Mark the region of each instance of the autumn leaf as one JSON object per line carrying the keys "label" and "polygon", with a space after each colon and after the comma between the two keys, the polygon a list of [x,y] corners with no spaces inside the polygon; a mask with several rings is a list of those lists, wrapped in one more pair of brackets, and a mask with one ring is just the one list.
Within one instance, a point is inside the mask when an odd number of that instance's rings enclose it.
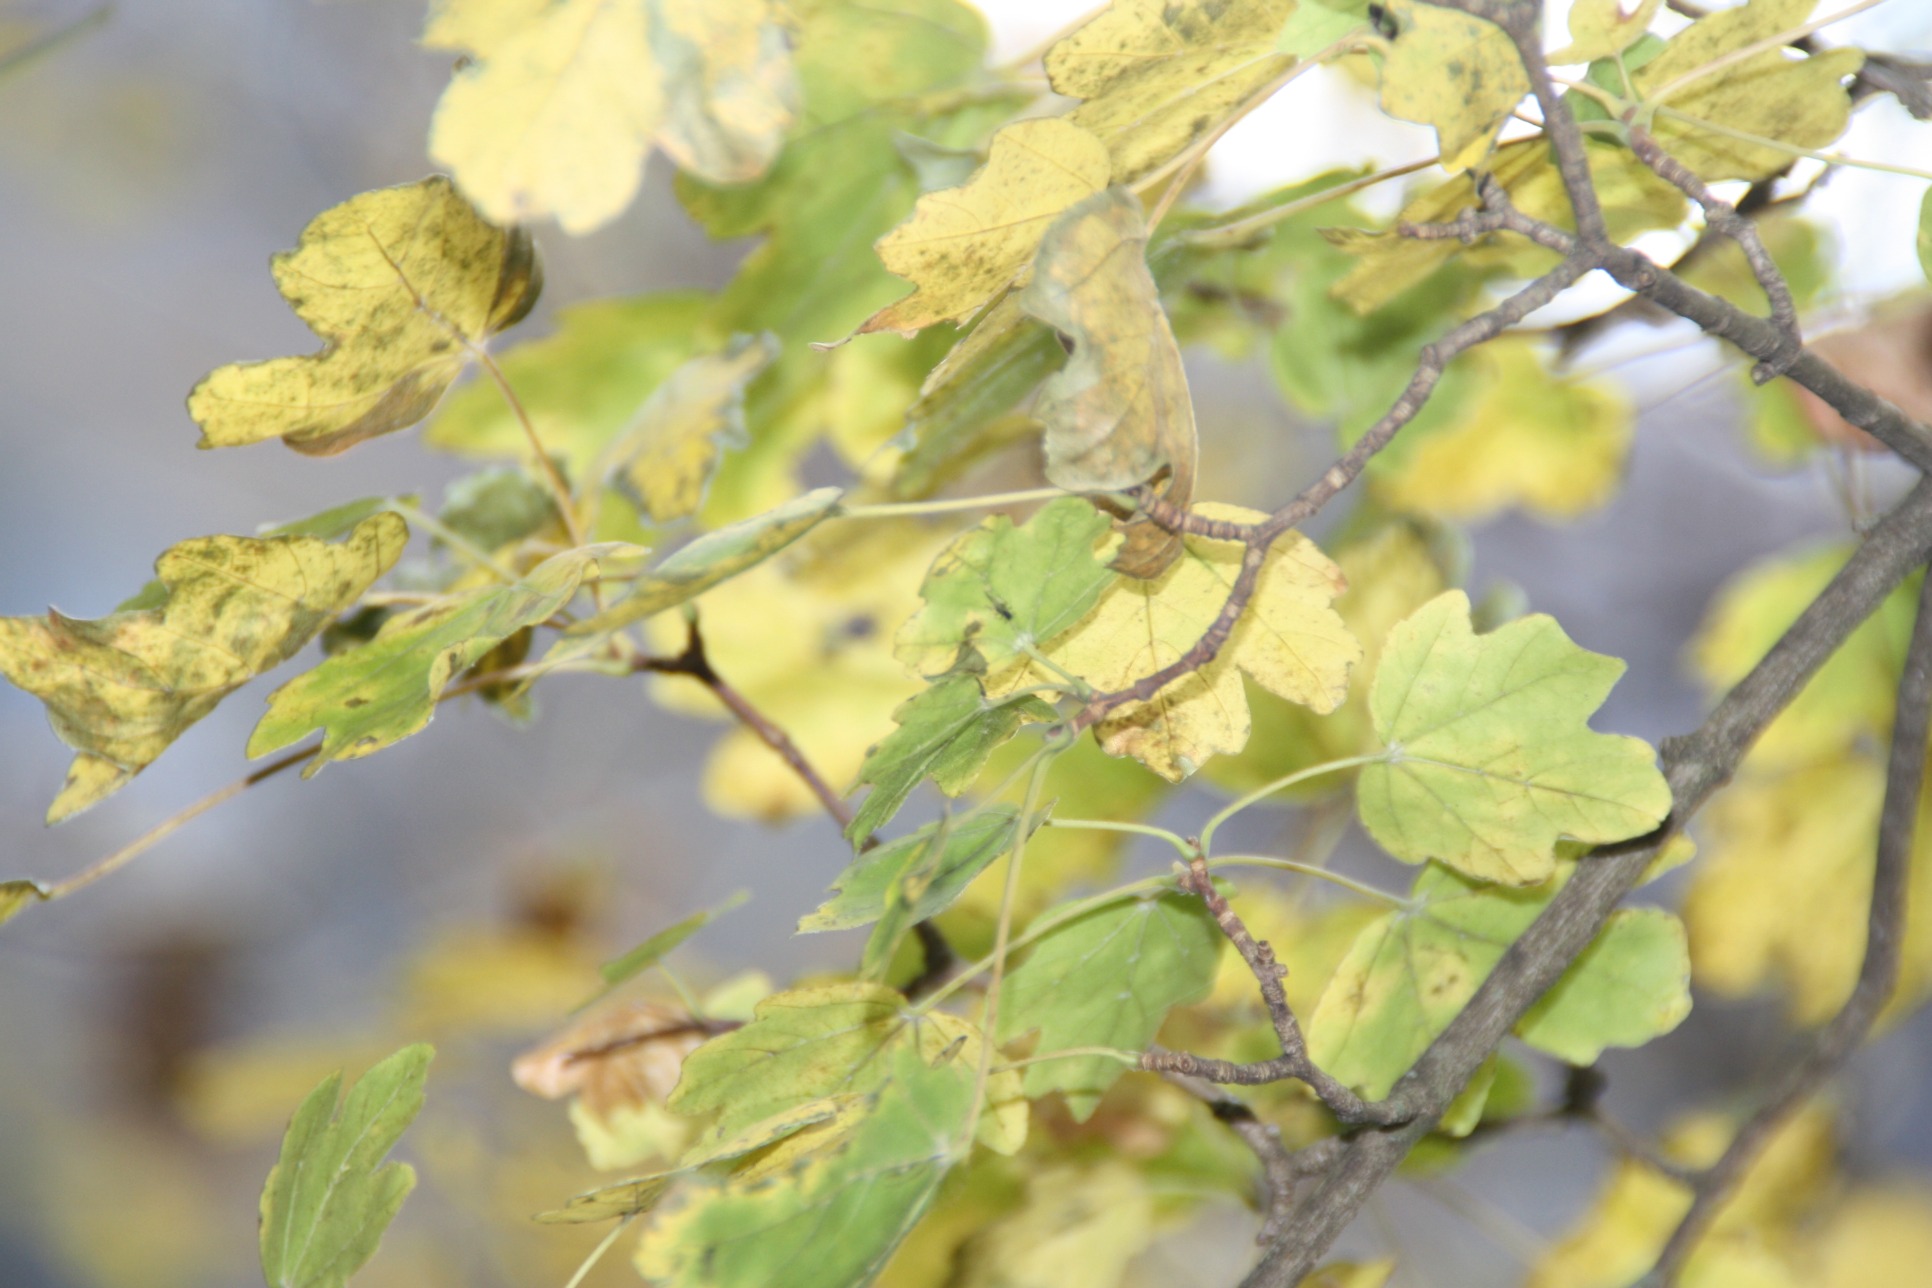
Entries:
{"label": "autumn leaf", "polygon": [[1006,1218],[988,1223],[961,1250],[960,1262],[952,1281],[960,1288],[1113,1288],[1123,1282],[1129,1263],[1155,1241],[1157,1227],[1155,1196],[1147,1175],[1120,1160],[1103,1160],[1087,1164],[1061,1164],[1029,1169],[1023,1203]]}
{"label": "autumn leaf", "polygon": [[202,429],[201,447],[225,447],[278,438],[308,456],[336,454],[367,439],[406,428],[425,418],[489,337],[517,322],[533,307],[541,287],[541,271],[528,234],[495,227],[476,212],[445,178],[437,175],[418,183],[364,193],[314,218],[294,249],[275,255],[270,263],[278,288],[297,315],[327,342],[316,354],[223,366],[204,378],[189,395],[188,412]]}
{"label": "autumn leaf", "polygon": [[1369,1262],[1336,1262],[1319,1268],[1303,1279],[1296,1288],[1385,1288],[1398,1265],[1393,1258],[1384,1258]]}
{"label": "autumn leaf", "polygon": [[1421,437],[1400,439],[1400,450],[1378,459],[1374,482],[1378,495],[1398,509],[1456,520],[1482,519],[1515,504],[1555,522],[1574,518],[1607,502],[1621,483],[1634,428],[1632,411],[1626,399],[1607,384],[1558,377],[1547,369],[1532,342],[1503,337],[1472,354],[1481,386],[1448,423]]}
{"label": "autumn leaf", "polygon": [[1104,145],[1085,130],[1060,118],[1040,118],[1011,124],[994,136],[985,166],[965,185],[920,197],[910,218],[878,243],[878,255],[888,270],[916,284],[916,292],[871,316],[859,329],[861,333],[891,330],[910,335],[928,326],[967,317],[1005,289],[1029,265],[1049,226],[1064,211],[1106,187],[1112,174]]}
{"label": "autumn leaf", "polygon": [[421,1043],[397,1052],[365,1073],[338,1109],[340,1074],[325,1079],[296,1111],[262,1194],[260,1244],[263,1271],[272,1288],[342,1288],[369,1257],[416,1181],[412,1167],[382,1161],[423,1106],[423,1086],[434,1051]]}
{"label": "autumn leaf", "polygon": [[858,784],[873,787],[846,830],[847,838],[861,843],[891,820],[912,790],[929,776],[947,796],[956,796],[971,784],[995,749],[1013,735],[1022,722],[1054,719],[1055,709],[1032,694],[989,700],[972,676],[955,676],[937,682],[902,704],[892,715],[898,728],[868,751],[858,774]]}
{"label": "autumn leaf", "polygon": [[1732,57],[1748,47],[1802,25],[1816,7],[1816,0],[1751,0],[1747,4],[1710,14],[1675,35],[1656,56],[1632,73],[1632,84],[1643,102],[1772,142],[1750,143],[1662,111],[1657,114],[1652,131],[1661,148],[1705,180],[1764,179],[1787,168],[1795,156],[1788,148],[1815,149],[1827,146],[1846,130],[1851,104],[1843,81],[1862,67],[1864,52],[1853,48],[1831,48],[1794,60],[1784,47],[1767,47],[1738,60]]}
{"label": "autumn leaf", "polygon": [[[1242,675],[1277,695],[1320,712],[1332,711],[1346,696],[1348,671],[1361,657],[1360,647],[1330,605],[1345,586],[1338,569],[1306,537],[1290,532],[1276,541],[1266,559],[1250,603],[1214,660],[1169,683],[1150,700],[1126,705],[1096,725],[1097,738],[1111,755],[1130,755],[1169,781],[1178,782],[1198,769],[1210,756],[1238,752],[1246,743],[1250,726]],[[1182,556],[1157,579],[1118,579],[1081,623],[1044,650],[1054,664],[1101,691],[1123,690],[1182,657],[1198,641],[1223,607],[1240,565],[1242,545],[1189,536]],[[988,678],[989,694],[1060,681],[1053,672],[1028,663]],[[1231,506],[1208,504],[1194,508],[1202,517],[1240,522],[1258,521],[1263,515]]]}
{"label": "autumn leaf", "polygon": [[899,629],[894,645],[898,657],[921,674],[937,676],[960,670],[997,671],[1025,656],[1030,649],[1052,642],[1086,614],[1115,577],[1101,557],[1112,550],[1108,518],[1082,499],[1066,498],[1050,502],[1019,526],[1004,516],[993,516],[951,543],[934,563],[919,589],[925,606]]}
{"label": "autumn leaf", "polygon": [[725,449],[746,445],[744,417],[745,386],[777,357],[778,345],[772,337],[738,337],[722,353],[695,356],[668,377],[638,409],[631,428],[607,449],[612,477],[652,523],[663,524],[694,515],[703,501],[704,491]]}
{"label": "autumn leaf", "polygon": [[1294,63],[1276,49],[1279,34],[1294,8],[1293,0],[1259,0],[1235,5],[1216,0],[1117,0],[1050,48],[1043,63],[1054,92],[1084,101],[1067,119],[1103,140],[1112,158],[1113,182],[1124,184],[1140,181],[1205,136]]}
{"label": "autumn leaf", "polygon": [[[1309,1022],[1310,1054],[1322,1068],[1372,1099],[1381,1099],[1458,1014],[1506,951],[1559,891],[1561,878],[1522,890],[1482,884],[1433,864],[1417,877],[1409,902],[1366,927],[1336,970]],[[1609,1046],[1638,1046],[1676,1027],[1690,1011],[1689,968],[1683,925],[1660,909],[1620,909],[1554,987],[1519,1021],[1516,1032],[1525,1042],[1572,1064],[1589,1065]]]}
{"label": "autumn leaf", "polygon": [[1624,669],[1622,662],[1577,648],[1552,618],[1532,614],[1478,637],[1470,626],[1468,598],[1452,590],[1429,602],[1389,633],[1370,697],[1371,716],[1388,758],[1362,768],[1357,787],[1360,818],[1377,841],[1395,857],[1411,864],[1434,859],[1474,879],[1524,886],[1544,880],[1553,870],[1555,845],[1562,836],[1597,845],[1643,834],[1659,825],[1670,806],[1670,793],[1649,746],[1634,738],[1596,733],[1586,723]]}
{"label": "autumn leaf", "polygon": [[1381,106],[1390,116],[1435,127],[1443,166],[1453,173],[1476,165],[1490,149],[1499,126],[1529,90],[1529,83],[1513,41],[1499,26],[1479,18],[1417,0],[1390,0],[1388,11],[1398,30],[1381,71]]}
{"label": "autumn leaf", "polygon": [[1592,62],[1619,54],[1643,36],[1662,4],[1662,0],[1576,0],[1569,11],[1568,22],[1571,44],[1549,54],[1549,61],[1556,65]]}
{"label": "autumn leaf", "polygon": [[[1211,991],[1224,937],[1198,898],[1172,893],[1106,905],[1055,926],[1037,939],[1005,976],[998,1035],[1004,1043],[1038,1030],[1037,1056],[1075,1047],[1106,1046],[1138,1051],[1152,1042],[1171,1008],[1199,1001]],[[1118,1061],[1098,1056],[1071,1056],[1026,1066],[1025,1093],[1031,1099],[1059,1090],[1077,1121],[1090,1118],[1106,1089],[1126,1070]]]}
{"label": "autumn leaf", "polygon": [[554,555],[515,583],[463,592],[390,619],[370,642],[325,660],[320,666],[278,688],[269,698],[269,709],[249,739],[249,755],[260,757],[320,730],[324,741],[303,774],[310,777],[330,762],[365,757],[423,729],[431,720],[437,699],[448,683],[515,631],[547,620],[570,602],[584,578],[598,575],[599,559],[623,559],[638,553],[634,547],[589,546]]}
{"label": "autumn leaf", "polygon": [[[1020,297],[1020,307],[1073,342],[1067,366],[1043,384],[1034,411],[1045,426],[1046,475],[1053,484],[1075,492],[1121,491],[1161,478],[1157,492],[1166,502],[1184,508],[1191,504],[1198,446],[1192,403],[1180,354],[1146,263],[1147,231],[1138,200],[1117,187],[1081,202],[1053,223],[1041,245],[1032,280]],[[1143,516],[1125,524],[1125,543],[1113,563],[1123,574],[1156,577],[1180,555],[1180,539]]]}
{"label": "autumn leaf", "polygon": [[69,618],[52,609],[45,618],[0,618],[0,674],[44,702],[57,735],[77,752],[65,785],[47,812],[48,823],[60,822],[117,791],[236,688],[291,657],[395,563],[409,535],[401,519],[389,512],[365,518],[339,546],[306,535],[255,539],[216,535],[178,543],[156,560],[160,593],[154,605],[90,620]]}
{"label": "autumn leaf", "polygon": [[490,217],[505,224],[553,215],[567,232],[582,234],[608,223],[628,206],[640,186],[645,156],[654,145],[684,169],[714,183],[754,179],[771,163],[797,113],[798,91],[783,32],[768,0],[572,0],[543,4],[495,0],[436,0],[422,36],[424,45],[465,55],[431,121],[430,151]]}
{"label": "autumn leaf", "polygon": [[1303,58],[1312,58],[1346,37],[1359,33],[1366,35],[1373,29],[1364,4],[1351,0],[1298,0],[1276,38],[1279,51]]}

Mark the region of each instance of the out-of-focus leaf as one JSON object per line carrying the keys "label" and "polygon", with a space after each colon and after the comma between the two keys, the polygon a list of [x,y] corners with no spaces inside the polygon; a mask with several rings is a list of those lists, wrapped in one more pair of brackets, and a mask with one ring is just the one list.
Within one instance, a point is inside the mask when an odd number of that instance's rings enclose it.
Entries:
{"label": "out-of-focus leaf", "polygon": [[553,215],[568,233],[586,233],[612,220],[629,205],[640,185],[645,155],[656,145],[682,168],[713,182],[740,182],[757,177],[771,163],[798,111],[798,89],[784,34],[768,0],[570,0],[536,5],[488,0],[436,0],[422,36],[425,46],[464,54],[431,122],[430,150],[493,219],[506,223]]}
{"label": "out-of-focus leaf", "polygon": [[395,563],[409,535],[400,517],[385,513],[364,519],[339,546],[309,536],[255,539],[213,535],[180,543],[161,554],[155,566],[166,597],[158,606],[91,620],[71,619],[51,609],[45,618],[0,618],[0,675],[44,701],[56,733],[77,752],[65,785],[46,814],[50,824],[71,816],[118,790],[234,689],[291,657]]}
{"label": "out-of-focus leaf", "polygon": [[486,469],[459,479],[446,488],[444,504],[437,517],[442,524],[488,553],[532,535],[557,518],[556,508],[550,493],[519,468]]}
{"label": "out-of-focus leaf", "polygon": [[260,1244],[263,1269],[271,1288],[341,1288],[369,1257],[415,1183],[415,1173],[407,1164],[382,1162],[423,1105],[423,1085],[433,1050],[420,1044],[403,1049],[367,1071],[338,1110],[339,1074],[326,1079],[297,1109],[262,1194]]}
{"label": "out-of-focus leaf", "polygon": [[745,446],[744,402],[745,386],[771,363],[779,349],[774,338],[767,336],[738,338],[721,353],[693,357],[663,382],[637,412],[632,429],[609,448],[615,480],[652,523],[663,524],[696,514],[723,450]]}
{"label": "out-of-focus leaf", "polygon": [[305,229],[296,248],[276,255],[270,263],[278,287],[298,316],[328,343],[316,354],[225,366],[205,377],[188,396],[188,411],[202,429],[201,447],[231,446],[278,438],[305,455],[333,455],[369,438],[406,428],[425,418],[488,337],[519,321],[533,307],[542,284],[539,264],[527,233],[495,227],[480,216],[444,177],[436,176],[417,183],[364,193],[318,216]]}
{"label": "out-of-focus leaf", "polygon": [[684,942],[717,918],[743,905],[749,897],[749,892],[740,891],[713,907],[702,910],[649,937],[630,950],[599,968],[608,986],[617,986],[655,965]]}
{"label": "out-of-focus leaf", "polygon": [[1553,64],[1586,63],[1612,57],[1628,48],[1645,34],[1662,4],[1662,0],[1575,0],[1568,17],[1569,45],[1550,54],[1549,59]]}

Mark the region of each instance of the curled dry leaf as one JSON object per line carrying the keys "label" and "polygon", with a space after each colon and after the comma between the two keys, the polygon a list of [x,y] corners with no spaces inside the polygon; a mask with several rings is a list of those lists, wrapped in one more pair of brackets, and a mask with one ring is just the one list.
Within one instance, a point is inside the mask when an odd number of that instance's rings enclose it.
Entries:
{"label": "curled dry leaf", "polygon": [[512,1064],[512,1077],[520,1088],[550,1100],[579,1094],[586,1109],[605,1122],[624,1109],[665,1102],[678,1081],[685,1057],[729,1024],[699,1019],[683,1008],[639,1000],[591,1014],[543,1044],[519,1055]]}

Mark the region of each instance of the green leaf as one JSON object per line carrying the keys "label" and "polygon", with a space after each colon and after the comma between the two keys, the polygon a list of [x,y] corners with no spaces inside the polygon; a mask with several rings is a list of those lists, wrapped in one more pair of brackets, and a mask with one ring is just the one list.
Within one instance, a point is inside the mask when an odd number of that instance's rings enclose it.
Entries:
{"label": "green leaf", "polygon": [[[1037,1056],[1072,1047],[1101,1046],[1140,1050],[1154,1039],[1171,1008],[1199,1001],[1210,992],[1224,936],[1198,899],[1176,893],[1104,906],[1053,928],[1036,941],[1006,977],[999,1018],[999,1038],[1002,1044],[1038,1029]],[[1029,1099],[1061,1090],[1077,1121],[1092,1115],[1103,1093],[1123,1071],[1121,1063],[1104,1057],[1082,1056],[1031,1064],[1025,1069],[1025,1092]]]}
{"label": "green leaf", "polygon": [[64,787],[48,810],[48,823],[60,822],[117,791],[236,688],[291,657],[395,563],[408,537],[407,527],[394,514],[378,514],[359,523],[346,541],[335,546],[307,536],[260,539],[217,535],[181,542],[163,553],[155,564],[165,597],[154,607],[80,621],[50,610],[45,618],[0,618],[0,674],[44,702],[56,734],[77,752]]}
{"label": "green leaf", "polygon": [[370,1256],[416,1181],[412,1167],[382,1162],[422,1107],[424,1081],[434,1051],[419,1043],[396,1052],[362,1075],[337,1114],[340,1073],[325,1079],[297,1109],[262,1194],[260,1243],[264,1273],[271,1288],[341,1288]]}
{"label": "green leaf", "polygon": [[1389,756],[1362,769],[1357,786],[1361,820],[1380,844],[1398,859],[1415,864],[1432,858],[1476,879],[1522,885],[1537,883],[1553,872],[1555,845],[1562,836],[1598,845],[1640,835],[1657,827],[1670,807],[1670,794],[1650,747],[1638,739],[1592,732],[1586,724],[1624,669],[1620,661],[1580,649],[1544,614],[1528,616],[1479,637],[1471,629],[1467,596],[1452,590],[1429,602],[1391,630],[1369,698],[1373,724]]}
{"label": "green leaf", "polygon": [[303,772],[309,777],[331,762],[368,756],[426,727],[445,686],[515,631],[546,620],[568,605],[586,576],[595,576],[600,558],[626,557],[636,548],[606,545],[580,548],[552,556],[516,583],[468,591],[390,619],[371,642],[334,656],[270,694],[269,709],[250,736],[249,755],[265,755],[319,730],[326,734],[320,750]]}
{"label": "green leaf", "polygon": [[849,840],[860,842],[889,822],[918,783],[930,776],[948,796],[956,796],[969,785],[994,750],[1010,738],[1023,720],[1051,720],[1056,710],[1031,694],[989,700],[972,676],[956,676],[939,681],[899,706],[893,714],[898,728],[868,752],[857,782],[874,786],[845,832]]}
{"label": "green leaf", "polygon": [[[713,1116],[700,1141],[701,1147],[732,1138],[759,1121],[822,1097],[872,1095],[889,1079],[895,1051],[911,1051],[927,1064],[939,1064],[949,1051],[969,1070],[977,1066],[980,1038],[977,1028],[947,1013],[912,1013],[900,993],[878,984],[851,982],[794,989],[760,1001],[749,1024],[711,1040],[686,1057],[680,1082],[668,1102],[671,1109],[686,1116]],[[1016,1072],[995,1073],[988,1088],[986,1114],[979,1126],[979,1139],[1004,1154],[1017,1149],[1025,1136],[1025,1109]]]}
{"label": "green leaf", "polygon": [[894,651],[909,667],[935,676],[962,666],[993,673],[1078,623],[1116,577],[1097,548],[1110,536],[1111,522],[1088,502],[1072,497],[1052,501],[1017,528],[1006,516],[993,516],[958,539],[939,556],[920,589],[925,606],[899,630]]}
{"label": "green leaf", "polygon": [[548,491],[519,468],[499,468],[480,471],[455,480],[445,491],[444,504],[437,517],[447,527],[488,553],[532,535],[556,519],[556,506]]}
{"label": "green leaf", "polygon": [[[1409,907],[1380,918],[1362,931],[1325,990],[1308,1027],[1310,1054],[1321,1067],[1370,1098],[1381,1098],[1459,1013],[1506,951],[1558,892],[1569,870],[1529,889],[1483,885],[1433,863],[1417,877]],[[1528,1043],[1572,1063],[1589,1064],[1608,1046],[1637,1046],[1673,1029],[1690,1012],[1689,961],[1683,925],[1668,912],[1649,909],[1620,909],[1562,978],[1519,1024],[1516,1032]]]}
{"label": "green leaf", "polygon": [[807,533],[835,512],[843,495],[841,488],[819,488],[768,512],[702,536],[684,545],[638,580],[630,594],[596,616],[569,628],[571,636],[602,634],[621,629],[687,601],[771,557]]}
{"label": "green leaf", "polygon": [[614,988],[655,965],[671,952],[715,919],[743,905],[749,897],[748,891],[739,891],[714,907],[700,911],[649,937],[624,954],[601,965],[599,970],[607,985]]}
{"label": "green leaf", "polygon": [[1346,36],[1371,29],[1365,4],[1348,0],[1331,3],[1326,0],[1300,0],[1281,29],[1275,46],[1279,51],[1305,59],[1317,55]]}
{"label": "green leaf", "polygon": [[202,447],[232,446],[277,438],[306,455],[335,454],[369,438],[403,429],[426,417],[486,339],[526,316],[541,289],[541,272],[528,232],[492,227],[442,175],[418,183],[364,193],[316,217],[304,230],[297,247],[272,258],[276,285],[300,318],[327,342],[319,353],[225,366],[205,377],[188,396],[188,412],[203,429]]}
{"label": "green leaf", "polygon": [[[696,290],[588,301],[559,309],[553,335],[512,347],[497,358],[508,384],[515,390],[546,453],[559,460],[571,480],[588,479],[597,460],[664,380],[709,343],[703,325],[712,297]],[[428,427],[423,438],[428,445],[467,457],[530,462],[529,439],[495,383],[479,381],[455,392]]]}
{"label": "green leaf", "polygon": [[975,1096],[976,1067],[969,1044],[930,1051],[903,1042],[878,1053],[868,1090],[840,1093],[836,1118],[804,1129],[735,1173],[690,1183],[657,1214],[638,1247],[638,1267],[647,1278],[673,1288],[858,1288],[871,1282],[932,1201],[948,1171],[967,1154]]}
{"label": "green leaf", "polygon": [[905,900],[914,921],[929,918],[948,907],[968,883],[1010,847],[1017,824],[1017,809],[1009,805],[990,805],[965,815],[927,825],[912,834],[860,853],[827,890],[831,898],[798,922],[799,934],[854,928],[874,922],[888,911],[897,898]]}

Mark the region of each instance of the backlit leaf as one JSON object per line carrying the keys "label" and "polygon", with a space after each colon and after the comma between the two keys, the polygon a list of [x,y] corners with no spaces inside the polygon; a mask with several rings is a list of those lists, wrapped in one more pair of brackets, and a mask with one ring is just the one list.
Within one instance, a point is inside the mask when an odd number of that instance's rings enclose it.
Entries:
{"label": "backlit leaf", "polygon": [[403,429],[425,418],[488,337],[520,320],[534,304],[541,286],[541,272],[528,234],[497,228],[480,216],[444,177],[436,176],[417,183],[364,193],[318,216],[306,227],[296,248],[275,255],[270,263],[278,287],[296,314],[327,342],[317,354],[222,366],[203,379],[188,396],[188,411],[202,429],[201,447],[231,446],[278,438],[305,455],[331,455],[373,437]]}
{"label": "backlit leaf", "polygon": [[1550,54],[1549,59],[1553,64],[1586,63],[1613,56],[1626,49],[1644,35],[1662,4],[1662,0],[1575,0],[1568,15],[1569,45]]}
{"label": "backlit leaf", "polygon": [[[1309,1024],[1310,1053],[1321,1067],[1371,1098],[1382,1098],[1470,999],[1504,953],[1557,893],[1560,878],[1524,890],[1481,884],[1433,864],[1417,877],[1408,907],[1384,915],[1362,931],[1327,986]],[[1606,1046],[1637,1046],[1673,1029],[1689,1012],[1689,963],[1682,924],[1658,908],[1616,911],[1600,935],[1516,1027],[1523,1040],[1570,1063],[1591,1064]]]}
{"label": "backlit leaf", "polygon": [[978,874],[1010,848],[1017,825],[1017,809],[998,804],[928,825],[909,835],[861,852],[828,889],[831,898],[798,922],[799,933],[847,929],[869,924],[901,907],[906,927],[943,911]]}
{"label": "backlit leaf", "polygon": [[910,334],[931,325],[968,316],[1009,286],[1031,261],[1050,225],[1061,213],[1107,186],[1112,172],[1104,144],[1083,129],[1059,117],[1019,121],[995,134],[986,164],[965,186],[920,197],[911,218],[878,242],[878,254],[887,268],[917,285],[915,293],[878,312],[861,326],[861,332],[892,330]]}
{"label": "backlit leaf", "polygon": [[[1197,897],[1170,893],[1103,906],[1054,928],[1035,941],[1005,977],[998,1032],[1002,1043],[1038,1030],[1037,1056],[1072,1047],[1105,1046],[1138,1051],[1153,1041],[1170,1009],[1202,1000],[1211,990],[1224,936]],[[1094,1056],[1076,1056],[1027,1065],[1023,1078],[1029,1099],[1060,1090],[1077,1120],[1091,1117],[1104,1091],[1126,1070],[1117,1060]]]}
{"label": "backlit leaf", "polygon": [[[1345,586],[1339,570],[1306,537],[1291,532],[1274,542],[1249,605],[1214,660],[1167,685],[1149,701],[1125,705],[1095,727],[1101,744],[1113,755],[1130,755],[1170,781],[1179,782],[1213,755],[1241,751],[1250,729],[1243,674],[1276,695],[1326,713],[1346,697],[1349,669],[1361,659],[1360,647],[1330,605]],[[1043,651],[1055,664],[1103,692],[1126,688],[1182,657],[1200,639],[1225,604],[1243,553],[1239,544],[1188,537],[1181,558],[1153,580],[1121,579],[1105,592],[1087,617]],[[1057,682],[1055,674],[1034,664],[1024,664],[988,678],[989,693]],[[1225,505],[1200,505],[1194,511],[1207,518],[1249,522],[1262,515]]]}
{"label": "backlit leaf", "polygon": [[464,592],[390,619],[371,642],[326,659],[320,666],[277,689],[248,743],[251,757],[269,753],[317,731],[325,733],[320,750],[303,772],[311,776],[330,762],[365,757],[421,730],[431,721],[437,699],[449,682],[515,631],[547,620],[568,604],[585,578],[597,575],[599,558],[625,558],[636,551],[632,547],[590,546],[553,556],[514,583]]}
{"label": "backlit leaf", "polygon": [[407,528],[395,514],[381,513],[363,520],[339,546],[306,535],[260,539],[216,535],[178,543],[160,556],[155,565],[165,596],[156,606],[89,620],[69,618],[51,609],[45,618],[0,618],[0,674],[45,702],[56,733],[77,752],[65,785],[47,812],[50,824],[71,816],[118,790],[234,689],[291,657],[395,563],[408,537]]}
{"label": "backlit leaf", "polygon": [[1366,33],[1372,30],[1366,11],[1366,5],[1349,0],[1299,0],[1278,34],[1277,49],[1304,59],[1316,56],[1346,36],[1359,32]]}
{"label": "backlit leaf", "polygon": [[554,215],[566,231],[582,234],[609,222],[628,206],[639,187],[646,153],[656,145],[682,168],[715,183],[754,179],[770,164],[797,112],[798,92],[783,33],[767,0],[436,0],[423,35],[424,45],[465,55],[438,106],[431,126],[430,152],[492,218],[507,223]]}
{"label": "backlit leaf", "polygon": [[777,356],[777,343],[771,336],[737,338],[724,352],[693,357],[662,383],[637,411],[632,428],[609,448],[615,480],[653,524],[663,524],[696,514],[723,450],[745,445],[744,404],[745,386]]}
{"label": "backlit leaf", "polygon": [[1052,720],[1055,710],[1033,694],[994,700],[984,697],[978,681],[969,675],[942,679],[903,704],[893,714],[899,728],[868,751],[857,782],[873,786],[845,834],[859,843],[890,821],[911,791],[928,776],[949,796],[956,796],[971,784],[993,750],[1010,738],[1024,720]]}
{"label": "backlit leaf", "polygon": [[952,543],[933,564],[919,590],[926,605],[899,629],[894,650],[906,664],[926,675],[941,675],[960,668],[993,672],[1024,656],[1027,650],[1051,642],[1083,617],[1115,577],[1101,557],[1110,551],[1110,521],[1090,504],[1077,498],[1054,500],[1017,527],[1006,516],[993,516]]}
{"label": "backlit leaf", "polygon": [[1118,0],[1049,49],[1043,63],[1054,92],[1085,101],[1067,118],[1103,140],[1113,159],[1113,182],[1125,184],[1144,178],[1210,132],[1294,63],[1277,49],[1278,37],[1293,8],[1293,0],[1259,0],[1231,5],[1223,0]]}
{"label": "backlit leaf", "polygon": [[[1817,149],[1829,145],[1843,133],[1849,121],[1850,101],[1843,80],[1859,70],[1865,56],[1858,48],[1838,47],[1795,59],[1785,47],[1771,47],[1698,76],[1660,101],[1677,112],[1796,148]],[[1759,42],[1804,24],[1818,0],[1751,0],[1746,4],[1705,16],[1672,38],[1657,56],[1632,73],[1633,86],[1646,102],[1658,102],[1656,95],[1673,82]],[[1662,148],[1705,180],[1765,178],[1789,166],[1795,155],[1782,147],[1746,142],[1659,112],[1652,131]]]}
{"label": "backlit leaf", "polygon": [[1390,0],[1388,9],[1398,31],[1381,71],[1381,108],[1392,116],[1436,128],[1442,164],[1453,173],[1473,166],[1486,154],[1502,121],[1529,90],[1528,80],[1513,42],[1503,30],[1491,22],[1417,0]]}
{"label": "backlit leaf", "polygon": [[1636,738],[1595,733],[1586,723],[1624,670],[1623,662],[1578,648],[1551,617],[1533,614],[1478,637],[1470,625],[1468,599],[1461,591],[1447,591],[1390,631],[1369,700],[1375,729],[1390,757],[1362,768],[1357,787],[1361,820],[1384,849],[1407,863],[1435,859],[1477,880],[1527,886],[1551,874],[1555,845],[1562,836],[1598,845],[1643,834],[1661,823],[1671,799],[1651,748]]}
{"label": "backlit leaf", "polygon": [[[1179,351],[1146,263],[1147,231],[1138,200],[1118,187],[1084,201],[1057,220],[1042,241],[1032,280],[1020,297],[1020,307],[1073,341],[1067,366],[1043,385],[1034,412],[1045,424],[1046,475],[1051,482],[1070,491],[1120,491],[1162,477],[1158,491],[1167,502],[1184,508],[1191,503],[1198,447],[1192,403]],[[1180,555],[1180,539],[1143,517],[1128,524],[1125,545],[1113,562],[1121,572],[1140,577],[1158,576]]]}
{"label": "backlit leaf", "polygon": [[260,1244],[263,1270],[272,1288],[342,1288],[369,1257],[415,1183],[415,1172],[407,1164],[382,1162],[422,1107],[424,1083],[433,1050],[420,1044],[402,1049],[369,1070],[353,1087],[338,1112],[339,1074],[330,1076],[298,1107],[282,1144],[280,1157],[262,1192]]}

